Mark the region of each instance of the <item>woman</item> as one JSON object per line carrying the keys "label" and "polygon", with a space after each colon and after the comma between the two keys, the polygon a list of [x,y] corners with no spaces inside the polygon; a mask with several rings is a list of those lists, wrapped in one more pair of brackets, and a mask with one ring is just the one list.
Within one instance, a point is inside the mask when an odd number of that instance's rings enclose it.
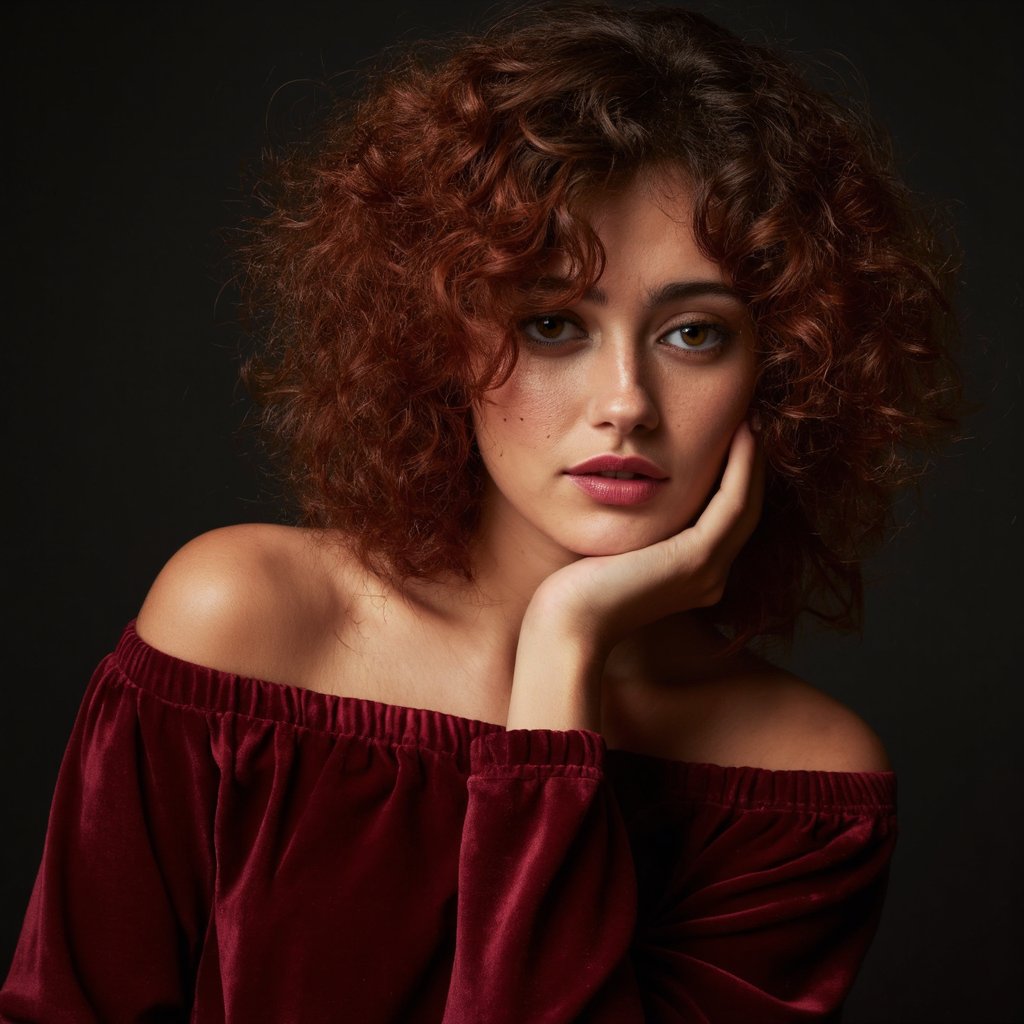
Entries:
{"label": "woman", "polygon": [[175,554],[87,691],[60,774],[43,859],[0,1009],[11,1020],[447,1021],[783,1021],[836,1019],[877,923],[895,837],[894,780],[881,740],[855,714],[747,649],[754,637],[787,636],[804,607],[845,625],[859,612],[858,554],[882,533],[893,488],[911,473],[906,450],[948,423],[955,393],[941,335],[946,318],[937,254],[873,138],[854,116],[810,90],[783,60],[687,12],[567,6],[533,13],[422,63],[412,59],[374,82],[358,106],[336,113],[317,145],[281,164],[270,209],[248,244],[250,294],[268,343],[246,371],[303,512],[299,528],[252,524],[206,533]]}

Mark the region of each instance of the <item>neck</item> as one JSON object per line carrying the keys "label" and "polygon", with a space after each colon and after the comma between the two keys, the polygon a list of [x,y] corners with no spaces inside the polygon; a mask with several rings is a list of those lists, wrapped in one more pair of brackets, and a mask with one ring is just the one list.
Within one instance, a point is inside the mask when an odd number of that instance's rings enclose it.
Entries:
{"label": "neck", "polygon": [[[529,530],[520,519],[493,513],[493,506],[485,511],[472,551],[475,582],[469,584],[442,583],[440,587],[430,586],[413,597],[418,605],[433,615],[440,614],[454,636],[471,639],[465,662],[474,665],[480,679],[487,679],[497,700],[510,693],[520,632],[527,607],[542,582],[561,568],[582,557]],[[604,667],[605,679],[627,686],[634,680],[670,679],[681,684],[689,678],[700,678],[713,668],[717,653],[726,645],[722,637],[696,614],[684,612],[648,625],[623,640],[610,654]]]}
{"label": "neck", "polygon": [[505,636],[506,643],[514,648],[526,610],[538,587],[554,573],[582,557],[560,546],[549,538],[537,536],[522,520],[501,515],[491,506],[485,509],[472,551],[474,571],[473,600],[480,608],[488,610],[493,616],[491,620]]}

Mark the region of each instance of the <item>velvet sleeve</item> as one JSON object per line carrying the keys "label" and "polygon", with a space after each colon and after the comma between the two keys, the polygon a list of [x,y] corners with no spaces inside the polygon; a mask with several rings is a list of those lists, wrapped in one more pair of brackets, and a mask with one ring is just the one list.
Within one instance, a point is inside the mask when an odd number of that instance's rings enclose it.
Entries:
{"label": "velvet sleeve", "polygon": [[644,1021],[628,951],[636,920],[637,893],[629,841],[613,794],[602,778],[604,738],[588,730],[510,730],[473,740],[467,811],[460,852],[455,960],[443,1024],[499,1024],[528,1021],[544,1024],[576,1021],[586,1012],[589,1019],[627,1024]]}
{"label": "velvet sleeve", "polygon": [[213,800],[218,786],[203,714],[171,706],[132,686],[109,656],[100,664],[88,685],[59,771],[42,857],[14,958],[0,997],[0,1020],[44,1024],[125,1024],[188,1020],[193,986],[191,972],[202,943],[211,889]]}
{"label": "velvet sleeve", "polygon": [[[835,1021],[878,923],[895,836],[890,773],[770,772],[678,763],[679,783],[627,823],[606,777],[604,738],[590,731],[513,730],[474,739],[467,814],[460,856],[455,959],[444,1024],[489,1024],[587,1022],[594,1024],[737,1024]],[[646,782],[641,771],[629,783],[639,792]],[[693,800],[686,780],[702,792]],[[636,863],[630,849],[644,851]]]}

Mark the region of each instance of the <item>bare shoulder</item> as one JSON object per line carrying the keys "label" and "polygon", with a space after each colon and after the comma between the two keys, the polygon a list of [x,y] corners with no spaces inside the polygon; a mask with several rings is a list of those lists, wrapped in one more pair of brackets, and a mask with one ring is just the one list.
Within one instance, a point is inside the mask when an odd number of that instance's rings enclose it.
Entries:
{"label": "bare shoulder", "polygon": [[184,660],[238,674],[281,681],[281,671],[294,672],[297,660],[309,646],[310,635],[335,611],[337,591],[310,531],[292,527],[258,523],[231,526],[209,531],[188,542],[170,558],[154,582],[135,621],[138,635],[151,646]]}
{"label": "bare shoulder", "polygon": [[883,742],[873,728],[855,711],[819,688],[789,672],[762,662],[760,670],[737,678],[732,684],[735,694],[731,712],[734,717],[726,732],[736,739],[745,734],[762,766],[778,770],[810,770],[844,772],[890,771],[892,767]]}
{"label": "bare shoulder", "polygon": [[880,736],[855,711],[812,684],[746,651],[734,656],[696,660],[687,667],[670,662],[663,671],[645,676],[626,675],[605,688],[601,727],[610,746],[685,762],[782,770],[861,772],[892,770]]}

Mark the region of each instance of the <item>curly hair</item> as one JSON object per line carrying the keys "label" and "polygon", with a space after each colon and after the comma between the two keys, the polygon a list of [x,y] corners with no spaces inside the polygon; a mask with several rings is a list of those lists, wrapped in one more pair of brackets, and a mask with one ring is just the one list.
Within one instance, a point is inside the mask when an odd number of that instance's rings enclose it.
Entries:
{"label": "curly hair", "polygon": [[572,293],[550,298],[572,302],[602,273],[602,247],[580,211],[587,196],[654,165],[677,166],[694,185],[694,238],[746,298],[758,336],[761,364],[754,398],[770,473],[762,522],[735,563],[713,620],[736,637],[791,636],[798,613],[808,609],[838,626],[856,626],[862,606],[861,558],[887,532],[895,490],[920,475],[923,452],[954,425],[959,385],[950,357],[949,261],[895,173],[888,147],[867,118],[811,88],[790,62],[772,51],[743,41],[699,14],[677,9],[622,10],[602,5],[570,3],[527,10],[475,37],[459,38],[426,54],[408,51],[365,84],[360,98],[335,105],[315,140],[271,158],[259,196],[267,208],[245,229],[243,291],[264,343],[242,372],[305,525],[341,531],[366,566],[388,579],[472,577],[469,546],[478,518],[484,474],[472,433],[471,405],[515,367],[515,315],[556,253],[571,269]]}

